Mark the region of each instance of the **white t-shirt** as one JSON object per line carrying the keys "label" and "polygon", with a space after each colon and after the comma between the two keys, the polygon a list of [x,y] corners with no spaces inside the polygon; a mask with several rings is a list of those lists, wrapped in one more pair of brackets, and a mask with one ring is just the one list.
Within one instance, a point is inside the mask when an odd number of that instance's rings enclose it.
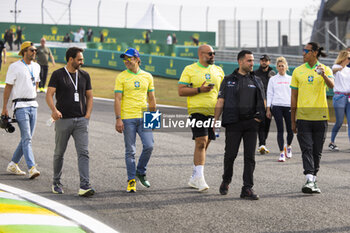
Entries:
{"label": "white t-shirt", "polygon": [[[350,93],[350,68],[346,66],[342,69],[342,70],[335,73],[334,77],[335,81],[333,91],[336,92],[346,93]],[[341,68],[342,68],[342,66],[337,64],[332,65],[332,69]]]}
{"label": "white t-shirt", "polygon": [[171,45],[172,43],[172,37],[173,36],[169,35],[167,37],[167,45]]}
{"label": "white t-shirt", "polygon": [[[6,79],[5,83],[8,84],[13,85],[10,98],[11,101],[18,98],[36,98],[37,94],[36,89],[36,83],[40,81],[40,65],[32,61],[30,65],[25,65],[21,59],[16,62],[10,64],[7,72]],[[27,102],[17,102],[16,107],[17,108],[29,107],[33,106],[34,107],[38,107],[37,101],[29,101]],[[35,85],[33,85],[32,77],[31,72],[32,72],[35,79]],[[14,110],[14,103],[12,107]]]}
{"label": "white t-shirt", "polygon": [[290,86],[291,80],[291,76],[290,76],[286,74],[282,77],[279,73],[269,79],[267,90],[267,107],[275,106],[279,106],[290,107],[291,105],[291,90]]}

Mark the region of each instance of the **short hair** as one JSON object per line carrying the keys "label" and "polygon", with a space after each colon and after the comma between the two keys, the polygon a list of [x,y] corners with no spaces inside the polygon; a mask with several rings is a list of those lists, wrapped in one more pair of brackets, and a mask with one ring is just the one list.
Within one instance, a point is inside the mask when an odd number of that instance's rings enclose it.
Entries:
{"label": "short hair", "polygon": [[323,47],[319,47],[321,46],[316,42],[310,42],[307,44],[312,46],[312,49],[313,51],[317,51],[317,59],[320,55],[322,57],[326,57],[327,55],[321,50],[325,50],[324,49]]}
{"label": "short hair", "polygon": [[73,47],[69,48],[66,52],[66,61],[68,62],[70,57],[72,57],[74,59],[77,55],[79,52],[83,52],[84,50],[80,48],[76,47]]}
{"label": "short hair", "polygon": [[276,60],[276,68],[277,68],[279,63],[284,63],[286,65],[287,71],[289,69],[288,64],[288,63],[285,57],[281,56],[282,57],[278,57]]}
{"label": "short hair", "polygon": [[343,61],[348,59],[350,52],[347,50],[341,50],[338,55],[335,61],[335,64],[341,64]]}
{"label": "short hair", "polygon": [[253,54],[251,51],[247,50],[243,50],[239,52],[237,56],[237,61],[238,61],[245,57],[246,54]]}

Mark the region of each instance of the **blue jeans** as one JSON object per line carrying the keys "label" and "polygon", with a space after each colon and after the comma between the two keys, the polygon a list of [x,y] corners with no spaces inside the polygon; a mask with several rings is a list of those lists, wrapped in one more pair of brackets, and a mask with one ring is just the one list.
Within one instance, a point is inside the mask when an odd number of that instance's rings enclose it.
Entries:
{"label": "blue jeans", "polygon": [[[332,130],[331,137],[331,142],[335,142],[335,138],[339,130],[343,123],[344,117],[345,113],[346,114],[348,125],[350,122],[350,103],[348,102],[348,98],[350,97],[340,94],[335,94],[333,97],[333,106],[335,111],[336,121],[336,122]],[[348,136],[350,140],[350,127],[348,127]]]}
{"label": "blue jeans", "polygon": [[[136,172],[142,175],[146,175],[147,165],[153,150],[153,145],[154,143],[152,130],[143,129],[143,118],[136,118],[134,119],[123,119],[124,126],[124,130],[123,132],[124,136],[125,148],[125,159],[127,170],[128,180],[135,179]],[[135,155],[136,153],[136,132],[140,136],[143,146],[142,152],[138,161],[137,170],[136,169]]]}
{"label": "blue jeans", "polygon": [[21,140],[18,145],[13,155],[12,160],[15,163],[19,163],[23,155],[24,156],[28,169],[32,168],[35,164],[34,156],[32,149],[32,136],[33,136],[36,123],[37,115],[37,107],[25,107],[23,108],[16,108],[15,115],[17,120],[21,135]]}

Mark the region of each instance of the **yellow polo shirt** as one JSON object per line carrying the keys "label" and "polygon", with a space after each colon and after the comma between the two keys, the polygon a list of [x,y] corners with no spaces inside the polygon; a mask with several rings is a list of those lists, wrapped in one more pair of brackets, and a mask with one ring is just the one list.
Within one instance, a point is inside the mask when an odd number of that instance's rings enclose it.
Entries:
{"label": "yellow polo shirt", "polygon": [[202,93],[197,94],[193,96],[188,96],[187,99],[188,114],[199,113],[208,116],[214,116],[214,110],[217,100],[218,94],[220,87],[222,81],[224,77],[224,73],[221,67],[214,65],[210,65],[207,67],[205,67],[198,62],[193,64],[186,66],[179,80],[178,84],[182,84],[189,85],[192,83],[192,88],[199,88],[205,80],[207,85],[210,83],[216,84],[210,92]]}
{"label": "yellow polo shirt", "polygon": [[290,88],[298,90],[298,95],[297,108],[296,119],[314,121],[325,120],[329,120],[329,114],[327,101],[326,94],[326,84],[322,76],[317,74],[315,70],[317,65],[321,65],[325,70],[325,75],[328,77],[333,78],[333,74],[331,69],[323,64],[318,62],[311,68],[308,63],[306,63],[294,69],[292,77]]}
{"label": "yellow polo shirt", "polygon": [[120,73],[116,78],[115,82],[115,86],[114,93],[122,93],[121,110],[121,118],[124,119],[143,118],[143,113],[147,108],[147,102],[148,92],[154,92],[154,86],[153,77],[151,74],[140,69],[138,73],[134,73],[129,70],[126,70]]}

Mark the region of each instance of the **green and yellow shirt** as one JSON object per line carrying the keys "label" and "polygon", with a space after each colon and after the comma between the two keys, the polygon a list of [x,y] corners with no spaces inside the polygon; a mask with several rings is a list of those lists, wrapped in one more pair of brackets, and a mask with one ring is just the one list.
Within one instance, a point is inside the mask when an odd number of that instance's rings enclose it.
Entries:
{"label": "green and yellow shirt", "polygon": [[214,116],[214,110],[217,100],[220,85],[224,77],[224,73],[221,67],[214,65],[210,65],[207,67],[205,67],[198,62],[193,64],[186,66],[182,74],[178,83],[188,85],[192,84],[192,88],[199,88],[205,80],[207,85],[211,83],[216,84],[210,92],[202,93],[197,94],[193,96],[188,96],[187,99],[188,114],[199,113],[208,116]]}
{"label": "green and yellow shirt", "polygon": [[151,74],[140,69],[138,73],[134,73],[129,70],[126,70],[120,73],[116,78],[115,82],[115,86],[114,93],[122,93],[121,110],[121,118],[124,119],[143,118],[143,112],[147,107],[147,102],[148,92],[154,92],[154,86],[153,77]]}
{"label": "green and yellow shirt", "polygon": [[326,90],[327,86],[322,76],[318,74],[315,70],[318,65],[321,65],[325,70],[325,75],[330,78],[333,78],[333,74],[330,68],[318,62],[311,68],[308,63],[306,63],[298,67],[293,71],[291,84],[290,88],[298,90],[298,95],[297,108],[296,119],[303,120],[317,121],[322,120],[329,120],[328,103],[327,105]]}

